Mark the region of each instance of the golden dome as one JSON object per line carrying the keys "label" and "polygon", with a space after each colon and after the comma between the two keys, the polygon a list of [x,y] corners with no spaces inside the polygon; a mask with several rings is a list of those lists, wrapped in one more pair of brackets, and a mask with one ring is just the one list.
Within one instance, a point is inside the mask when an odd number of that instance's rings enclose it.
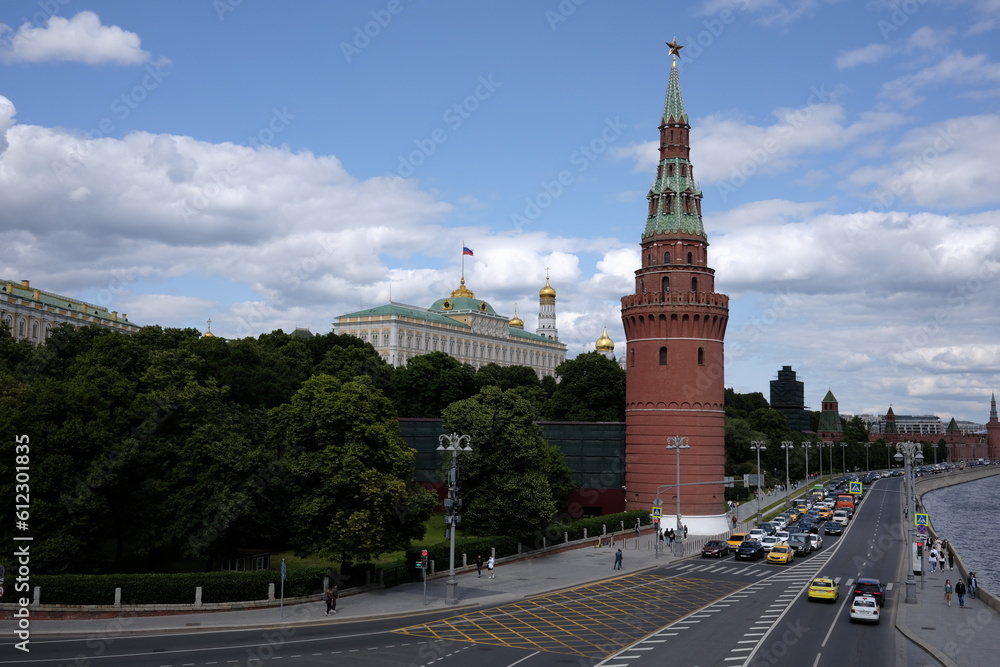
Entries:
{"label": "golden dome", "polygon": [[545,286],[540,290],[539,295],[541,297],[547,297],[556,298],[556,291],[550,286],[548,277],[547,276]]}
{"label": "golden dome", "polygon": [[602,336],[596,341],[596,351],[601,352],[610,352],[614,350],[614,342],[610,338],[605,325]]}
{"label": "golden dome", "polygon": [[460,287],[452,292],[451,295],[452,298],[462,297],[473,298],[475,297],[474,293],[465,286],[465,282],[464,277],[461,278]]}
{"label": "golden dome", "polygon": [[514,315],[509,321],[509,326],[522,329],[524,328],[524,322],[518,317],[516,309],[516,303],[514,311],[515,309]]}

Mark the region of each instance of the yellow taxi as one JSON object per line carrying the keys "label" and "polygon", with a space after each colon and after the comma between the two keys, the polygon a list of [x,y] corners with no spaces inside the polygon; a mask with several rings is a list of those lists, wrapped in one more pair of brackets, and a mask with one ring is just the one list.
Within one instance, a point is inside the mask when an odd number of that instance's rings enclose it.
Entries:
{"label": "yellow taxi", "polygon": [[779,543],[774,545],[768,554],[766,560],[769,563],[776,563],[785,564],[792,563],[794,558],[794,550],[786,543]]}
{"label": "yellow taxi", "polygon": [[739,547],[746,538],[746,533],[734,533],[729,537],[727,541],[731,549],[735,549]]}
{"label": "yellow taxi", "polygon": [[793,523],[797,521],[802,513],[798,507],[788,510],[789,523]]}
{"label": "yellow taxi", "polygon": [[818,514],[820,518],[824,520],[828,520],[832,519],[833,513],[831,509],[827,507],[823,507],[818,510]]}
{"label": "yellow taxi", "polygon": [[833,579],[825,577],[817,577],[811,581],[808,589],[807,596],[809,600],[828,600],[832,602],[836,602],[839,596],[839,588]]}

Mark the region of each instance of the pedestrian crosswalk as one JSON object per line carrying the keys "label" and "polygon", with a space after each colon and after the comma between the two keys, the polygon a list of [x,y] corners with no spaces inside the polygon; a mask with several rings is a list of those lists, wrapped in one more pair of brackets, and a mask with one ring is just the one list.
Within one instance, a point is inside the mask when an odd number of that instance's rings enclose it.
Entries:
{"label": "pedestrian crosswalk", "polygon": [[830,556],[823,554],[817,554],[805,560],[788,566],[768,564],[762,561],[750,563],[732,561],[728,562],[704,562],[696,561],[680,562],[676,564],[675,569],[685,574],[714,574],[729,575],[759,579],[769,577],[779,580],[787,580],[794,581],[798,580],[807,581],[813,577],[828,563]]}

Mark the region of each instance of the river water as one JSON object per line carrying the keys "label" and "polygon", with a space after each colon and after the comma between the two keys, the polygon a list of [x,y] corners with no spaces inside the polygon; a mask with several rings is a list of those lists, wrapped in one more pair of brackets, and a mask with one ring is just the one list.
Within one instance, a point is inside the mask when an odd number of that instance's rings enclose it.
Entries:
{"label": "river water", "polygon": [[923,496],[923,505],[937,534],[943,539],[948,539],[969,569],[976,572],[978,585],[988,590],[995,595],[1000,594],[1000,573],[996,566],[996,520],[997,496],[1000,491],[1000,476],[991,476],[979,480],[963,483],[929,492]]}

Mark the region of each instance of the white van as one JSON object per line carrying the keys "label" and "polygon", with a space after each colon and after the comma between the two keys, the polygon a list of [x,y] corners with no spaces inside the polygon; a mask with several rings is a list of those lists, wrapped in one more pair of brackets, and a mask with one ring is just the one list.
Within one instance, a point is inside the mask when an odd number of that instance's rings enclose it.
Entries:
{"label": "white van", "polygon": [[843,525],[847,525],[850,519],[850,517],[847,511],[842,509],[837,509],[833,514],[832,520]]}

